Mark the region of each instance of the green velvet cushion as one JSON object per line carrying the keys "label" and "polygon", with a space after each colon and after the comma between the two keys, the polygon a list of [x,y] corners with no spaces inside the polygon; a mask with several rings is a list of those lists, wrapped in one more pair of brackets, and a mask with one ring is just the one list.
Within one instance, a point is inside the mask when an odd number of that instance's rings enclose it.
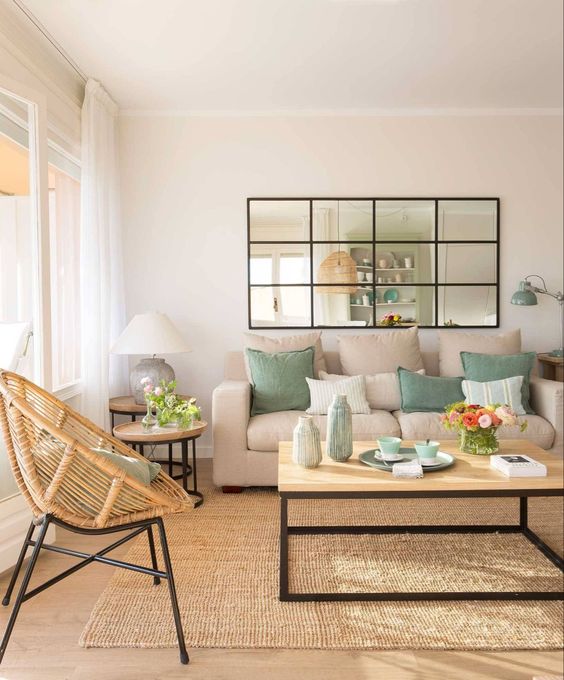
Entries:
{"label": "green velvet cushion", "polygon": [[527,414],[535,414],[530,405],[530,397],[529,380],[536,356],[535,352],[528,352],[510,355],[496,355],[466,352],[460,353],[466,379],[481,382],[486,382],[496,380],[501,380],[515,376],[523,376],[522,391],[522,405]]}
{"label": "green velvet cushion", "polygon": [[108,450],[93,447],[92,451],[109,460],[125,471],[129,475],[145,485],[149,485],[157,476],[161,468],[160,464],[154,462],[136,459],[132,457],[122,455]]}
{"label": "green velvet cushion", "polygon": [[423,375],[400,367],[397,371],[400,386],[401,400],[401,410],[406,413],[417,412],[442,412],[447,405],[464,400],[464,394],[461,386],[463,377],[439,377]]}
{"label": "green velvet cushion", "polygon": [[252,416],[256,415],[289,410],[297,410],[304,411],[310,406],[310,395],[306,377],[313,378],[313,367],[314,347],[300,351],[269,353],[247,348],[246,353],[252,377],[253,387],[253,400],[251,412]]}

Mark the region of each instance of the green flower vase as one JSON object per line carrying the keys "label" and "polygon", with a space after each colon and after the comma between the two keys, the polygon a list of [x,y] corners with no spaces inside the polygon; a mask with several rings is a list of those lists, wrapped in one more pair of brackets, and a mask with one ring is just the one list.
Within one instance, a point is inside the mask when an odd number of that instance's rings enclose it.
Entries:
{"label": "green flower vase", "polygon": [[496,434],[496,428],[488,428],[475,431],[462,430],[459,435],[459,448],[461,452],[476,455],[491,455],[497,453],[499,449],[499,445]]}

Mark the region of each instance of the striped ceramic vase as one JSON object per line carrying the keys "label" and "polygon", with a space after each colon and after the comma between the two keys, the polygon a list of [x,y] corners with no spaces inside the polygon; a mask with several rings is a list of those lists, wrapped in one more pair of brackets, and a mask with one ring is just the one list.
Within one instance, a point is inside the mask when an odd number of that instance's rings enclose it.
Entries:
{"label": "striped ceramic vase", "polygon": [[320,464],[322,457],[320,438],[320,433],[311,416],[300,416],[296,427],[293,432],[293,451],[292,456],[293,462],[307,468],[315,468]]}
{"label": "striped ceramic vase", "polygon": [[336,394],[328,410],[326,448],[327,453],[333,460],[341,462],[345,461],[352,455],[353,449],[352,420],[352,413],[351,408],[346,399],[346,395]]}

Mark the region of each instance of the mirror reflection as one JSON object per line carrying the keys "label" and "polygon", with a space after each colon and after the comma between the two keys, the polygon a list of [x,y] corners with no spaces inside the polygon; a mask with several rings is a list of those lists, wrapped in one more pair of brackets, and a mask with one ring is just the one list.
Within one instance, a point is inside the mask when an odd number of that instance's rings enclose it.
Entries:
{"label": "mirror reflection", "polygon": [[450,286],[446,287],[440,286],[438,292],[438,326],[496,326],[497,320],[496,286]]}
{"label": "mirror reflection", "polygon": [[474,241],[479,240],[497,240],[497,202],[492,200],[483,201],[479,200],[465,199],[467,200],[447,200],[438,202],[438,221],[439,239],[446,240]]}
{"label": "mirror reflection", "polygon": [[439,283],[479,283],[483,284],[496,283],[496,244],[488,244],[448,243],[450,244],[439,244]]}
{"label": "mirror reflection", "polygon": [[498,200],[466,199],[307,199],[273,200],[253,199],[249,201],[250,262],[249,269],[251,327],[288,326],[379,327],[387,313],[400,317],[399,324],[436,327],[447,325],[494,326],[498,324],[496,304],[498,272]]}
{"label": "mirror reflection", "polygon": [[394,241],[398,240],[415,241],[424,241],[435,240],[435,201],[431,200],[420,201],[400,200],[377,200],[376,205],[376,240]]}
{"label": "mirror reflection", "polygon": [[310,237],[310,202],[306,200],[279,200],[256,200],[250,201],[249,210],[249,232],[251,241],[309,241]]}

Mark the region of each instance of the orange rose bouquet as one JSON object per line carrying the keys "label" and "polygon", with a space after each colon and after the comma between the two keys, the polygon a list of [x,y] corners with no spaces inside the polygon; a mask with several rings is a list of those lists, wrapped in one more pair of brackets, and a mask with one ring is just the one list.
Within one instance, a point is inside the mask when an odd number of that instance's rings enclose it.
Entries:
{"label": "orange rose bouquet", "polygon": [[463,402],[459,402],[447,406],[441,417],[442,425],[448,430],[454,430],[458,432],[460,449],[463,452],[481,455],[489,455],[498,451],[499,447],[496,434],[498,428],[504,426],[519,426],[521,433],[527,428],[527,420],[519,424],[516,414],[512,408],[507,405],[498,404],[485,406],[474,404],[469,405]]}

